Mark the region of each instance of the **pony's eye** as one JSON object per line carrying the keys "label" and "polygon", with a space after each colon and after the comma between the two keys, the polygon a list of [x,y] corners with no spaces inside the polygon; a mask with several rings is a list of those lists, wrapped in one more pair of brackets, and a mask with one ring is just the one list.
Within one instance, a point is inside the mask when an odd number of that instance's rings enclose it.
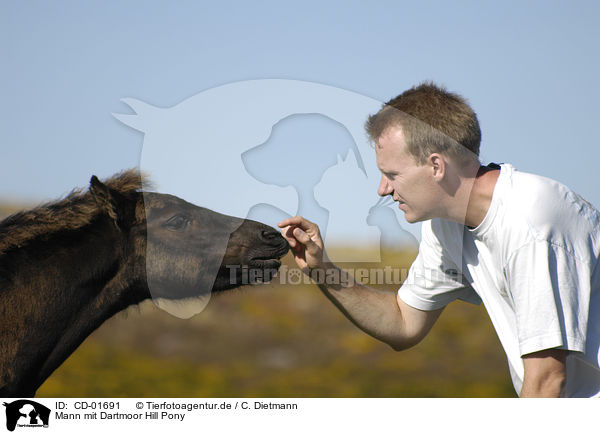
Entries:
{"label": "pony's eye", "polygon": [[165,222],[163,226],[171,230],[180,230],[186,227],[189,221],[187,217],[182,215],[175,215]]}

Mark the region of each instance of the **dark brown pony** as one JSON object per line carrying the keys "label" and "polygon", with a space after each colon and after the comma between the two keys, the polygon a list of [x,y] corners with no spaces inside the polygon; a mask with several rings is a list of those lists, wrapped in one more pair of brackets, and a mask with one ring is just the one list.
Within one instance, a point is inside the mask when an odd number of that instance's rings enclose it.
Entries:
{"label": "dark brown pony", "polygon": [[241,271],[250,270],[262,272],[260,281],[268,281],[280,265],[279,258],[288,252],[288,244],[276,230],[257,222],[226,216],[194,205],[172,195],[145,192],[139,174],[131,169],[102,182],[93,176],[88,191],[74,191],[65,199],[13,215],[0,222],[0,396],[33,396],[38,388],[59,365],[78,347],[89,334],[115,313],[149,298],[182,299],[241,286]]}

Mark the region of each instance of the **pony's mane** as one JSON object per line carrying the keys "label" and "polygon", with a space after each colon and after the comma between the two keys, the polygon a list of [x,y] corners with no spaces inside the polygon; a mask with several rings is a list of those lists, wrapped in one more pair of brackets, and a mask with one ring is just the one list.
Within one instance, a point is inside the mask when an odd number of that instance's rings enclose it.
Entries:
{"label": "pony's mane", "polygon": [[[105,212],[104,208],[99,205],[89,190],[75,189],[64,198],[57,201],[47,203],[30,210],[17,212],[0,222],[0,255],[10,249],[21,247],[39,236],[63,231],[79,229],[89,224],[99,215]],[[129,197],[145,188],[150,186],[144,175],[136,169],[129,169],[102,181],[109,188],[116,191],[125,197]]]}

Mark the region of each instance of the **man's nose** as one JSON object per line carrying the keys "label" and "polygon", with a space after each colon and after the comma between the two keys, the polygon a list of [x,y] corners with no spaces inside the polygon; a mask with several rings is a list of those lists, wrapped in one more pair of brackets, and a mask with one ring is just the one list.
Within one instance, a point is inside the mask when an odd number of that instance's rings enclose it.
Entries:
{"label": "man's nose", "polygon": [[391,194],[392,192],[393,191],[389,182],[384,175],[383,177],[382,175],[381,180],[378,189],[378,195],[383,196],[385,196]]}

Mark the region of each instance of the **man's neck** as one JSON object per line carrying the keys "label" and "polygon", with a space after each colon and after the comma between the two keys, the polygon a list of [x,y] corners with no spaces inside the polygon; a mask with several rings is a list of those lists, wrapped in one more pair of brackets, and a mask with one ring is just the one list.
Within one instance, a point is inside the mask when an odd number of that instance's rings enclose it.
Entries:
{"label": "man's neck", "polygon": [[490,207],[494,191],[500,172],[500,170],[495,169],[485,166],[480,166],[474,179],[472,185],[468,200],[464,224],[469,227],[476,227],[480,225],[485,217]]}

